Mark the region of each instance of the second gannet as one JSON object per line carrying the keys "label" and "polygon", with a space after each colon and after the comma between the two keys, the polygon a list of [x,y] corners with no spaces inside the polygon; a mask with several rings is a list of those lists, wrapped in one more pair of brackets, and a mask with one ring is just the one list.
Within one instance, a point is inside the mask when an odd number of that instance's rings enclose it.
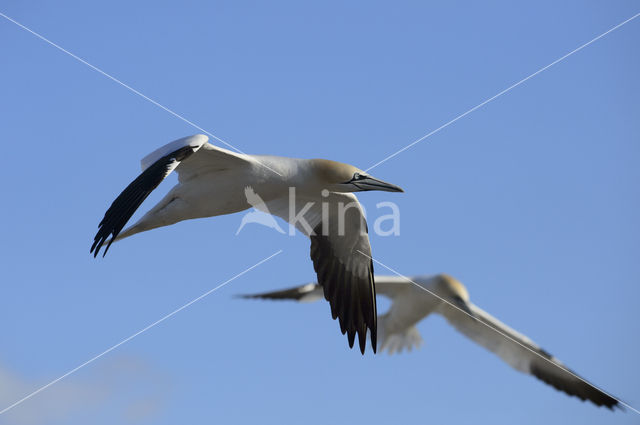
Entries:
{"label": "second gannet", "polygon": [[[375,179],[356,167],[343,163],[321,159],[300,159],[272,156],[239,154],[211,145],[205,135],[195,135],[174,141],[156,150],[142,159],[142,172],[113,202],[104,215],[90,250],[96,257],[105,243],[104,256],[113,241],[162,226],[166,226],[185,220],[235,213],[251,207],[244,192],[249,190],[259,196],[268,212],[284,219],[311,239],[311,257],[325,298],[329,301],[333,319],[338,318],[342,334],[346,333],[351,348],[357,333],[361,352],[365,352],[367,327],[371,333],[372,349],[376,350],[377,324],[376,301],[371,252],[363,210],[353,192],[376,190],[395,192],[403,192],[400,187]],[[159,202],[137,222],[122,232],[125,225],[149,194],[174,170],[178,173],[178,184]]]}
{"label": "second gannet", "polygon": [[[378,318],[379,348],[390,353],[400,352],[404,349],[410,350],[421,345],[422,339],[416,326],[418,322],[433,313],[440,314],[460,332],[480,345],[494,353],[516,370],[532,375],[557,389],[584,401],[588,400],[598,406],[605,406],[611,409],[621,407],[619,401],[591,384],[566,367],[562,362],[541,348],[529,338],[511,328],[469,301],[469,295],[465,287],[457,280],[446,274],[431,276],[402,277],[398,276],[375,276],[377,294],[389,297],[392,301],[389,311]],[[312,302],[321,298],[322,290],[317,284],[312,283],[301,286],[278,291],[240,296],[244,298],[257,298],[277,300],[296,300],[302,302]]]}

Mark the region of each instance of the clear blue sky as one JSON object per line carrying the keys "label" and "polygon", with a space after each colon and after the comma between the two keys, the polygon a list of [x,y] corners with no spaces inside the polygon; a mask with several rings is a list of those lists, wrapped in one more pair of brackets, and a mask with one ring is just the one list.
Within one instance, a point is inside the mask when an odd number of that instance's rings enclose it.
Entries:
{"label": "clear blue sky", "polygon": [[[227,424],[550,423],[639,423],[638,414],[614,413],[583,403],[513,370],[455,332],[437,316],[418,325],[426,343],[419,351],[392,356],[350,351],[326,303],[304,305],[241,301],[232,295],[291,286],[315,280],[306,238],[283,236],[265,227],[250,225],[235,237],[241,214],[189,222],[139,235],[113,246],[106,258],[93,259],[88,251],[98,223],[113,198],[139,173],[139,160],[158,146],[197,130],[0,17],[0,109],[3,156],[0,260],[3,278],[0,302],[0,410],[281,248],[283,253],[0,417],[0,424],[223,423]],[[373,3],[369,2],[215,2],[4,2],[1,11],[248,153],[331,158],[366,168],[639,11],[638,2],[448,2]],[[366,192],[358,198],[373,212],[377,202],[393,200],[402,208],[400,237],[372,237],[373,257],[406,274],[448,272],[465,283],[474,302],[532,338],[588,379],[634,406],[640,408],[640,310],[640,224],[640,104],[639,18],[375,169],[375,176],[402,186],[406,194]],[[176,181],[174,175],[142,206],[144,211]]]}

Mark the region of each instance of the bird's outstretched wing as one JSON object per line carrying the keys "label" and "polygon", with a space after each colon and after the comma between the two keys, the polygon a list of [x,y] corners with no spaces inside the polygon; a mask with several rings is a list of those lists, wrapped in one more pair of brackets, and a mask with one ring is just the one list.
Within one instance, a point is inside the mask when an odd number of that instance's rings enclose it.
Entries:
{"label": "bird's outstretched wing", "polygon": [[104,256],[112,243],[141,204],[158,185],[174,170],[178,172],[181,183],[205,173],[231,167],[246,160],[244,155],[237,154],[214,146],[208,143],[208,137],[203,135],[195,135],[176,140],[160,148],[148,155],[141,161],[142,173],[121,192],[108,209],[99,225],[99,229],[94,238],[90,251],[96,257],[103,246],[107,241],[103,254]]}
{"label": "bird's outstretched wing", "polygon": [[446,319],[459,331],[480,345],[493,352],[514,368],[522,372],[530,374],[559,390],[583,400],[588,400],[598,406],[605,406],[609,408],[620,407],[619,403],[616,399],[600,390],[577,375],[556,358],[541,348],[527,337],[514,330],[475,305],[469,303],[469,307],[475,318],[453,308],[443,308],[442,312]]}
{"label": "bird's outstretched wing", "polygon": [[[339,320],[341,332],[347,334],[350,347],[354,344],[356,334],[358,335],[360,350],[364,354],[366,343],[367,328],[371,333],[371,345],[376,352],[377,332],[376,294],[374,283],[373,266],[367,228],[362,209],[354,194],[348,193],[331,193],[326,196],[314,198],[306,197],[299,197],[295,200],[296,214],[289,214],[289,199],[280,199],[267,203],[270,212],[288,221],[311,239],[311,256],[319,283],[323,289],[325,299],[330,302],[332,317]],[[323,204],[327,206],[328,211],[322,212]],[[323,214],[327,220],[323,224]]]}
{"label": "bird's outstretched wing", "polygon": [[143,159],[142,164],[143,171],[134,181],[130,183],[114,201],[107,211],[99,225],[99,229],[94,238],[90,251],[96,257],[106,240],[111,237],[103,253],[105,255],[113,241],[137,209],[149,195],[180,163],[188,158],[209,140],[206,136],[198,135],[177,140],[157,150]]}
{"label": "bird's outstretched wing", "polygon": [[323,290],[321,286],[315,283],[311,283],[300,286],[286,289],[255,294],[250,294],[240,295],[241,298],[254,299],[285,300],[293,300],[301,302],[312,302],[320,300],[323,298]]}

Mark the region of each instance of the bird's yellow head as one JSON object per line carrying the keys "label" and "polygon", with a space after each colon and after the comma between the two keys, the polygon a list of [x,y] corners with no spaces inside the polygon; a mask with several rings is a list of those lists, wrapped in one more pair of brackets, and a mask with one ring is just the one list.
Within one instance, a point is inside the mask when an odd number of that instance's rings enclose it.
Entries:
{"label": "bird's yellow head", "polygon": [[434,287],[436,294],[454,306],[473,316],[474,315],[469,304],[469,293],[463,284],[451,276],[446,274],[440,274],[435,277],[436,282]]}
{"label": "bird's yellow head", "polygon": [[310,162],[317,181],[325,188],[333,192],[353,192],[375,190],[395,192],[404,192],[401,188],[397,186],[374,178],[370,176],[365,172],[351,165],[334,161],[322,159],[312,159]]}

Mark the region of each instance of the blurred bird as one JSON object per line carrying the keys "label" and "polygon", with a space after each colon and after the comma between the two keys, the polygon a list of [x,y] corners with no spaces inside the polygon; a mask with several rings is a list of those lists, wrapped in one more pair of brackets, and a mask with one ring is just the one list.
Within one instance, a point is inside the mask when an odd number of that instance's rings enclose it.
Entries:
{"label": "blurred bird", "polygon": [[[392,301],[389,311],[378,318],[379,348],[391,354],[422,345],[422,339],[416,327],[417,323],[432,313],[440,314],[460,332],[478,344],[491,351],[516,370],[530,374],[561,391],[584,400],[588,400],[598,406],[621,407],[618,400],[600,390],[570,370],[556,358],[541,348],[526,336],[514,330],[469,301],[469,295],[465,287],[457,280],[445,274],[431,276],[419,276],[410,278],[391,276],[375,276],[377,294],[389,297]],[[317,284],[312,283],[298,287],[277,291],[258,294],[242,295],[243,298],[256,298],[276,300],[296,300],[302,302],[312,302],[321,298],[322,290]]]}
{"label": "blurred bird", "polygon": [[[330,304],[333,318],[338,318],[342,334],[346,333],[351,348],[357,333],[361,352],[365,351],[367,328],[371,331],[371,341],[374,352],[377,344],[376,303],[370,245],[363,210],[353,192],[374,190],[402,192],[400,187],[375,179],[352,165],[321,159],[298,159],[272,156],[240,154],[211,145],[205,135],[196,135],[173,141],[142,159],[142,173],[124,189],[107,210],[101,222],[90,251],[96,257],[105,243],[104,256],[113,241],[162,226],[167,226],[184,220],[229,214],[245,210],[251,206],[242,192],[249,185],[258,193],[271,213],[286,220],[311,239],[311,256],[318,279]],[[137,222],[120,233],[124,226],[144,200],[174,169],[178,174],[178,184],[159,202]]]}

